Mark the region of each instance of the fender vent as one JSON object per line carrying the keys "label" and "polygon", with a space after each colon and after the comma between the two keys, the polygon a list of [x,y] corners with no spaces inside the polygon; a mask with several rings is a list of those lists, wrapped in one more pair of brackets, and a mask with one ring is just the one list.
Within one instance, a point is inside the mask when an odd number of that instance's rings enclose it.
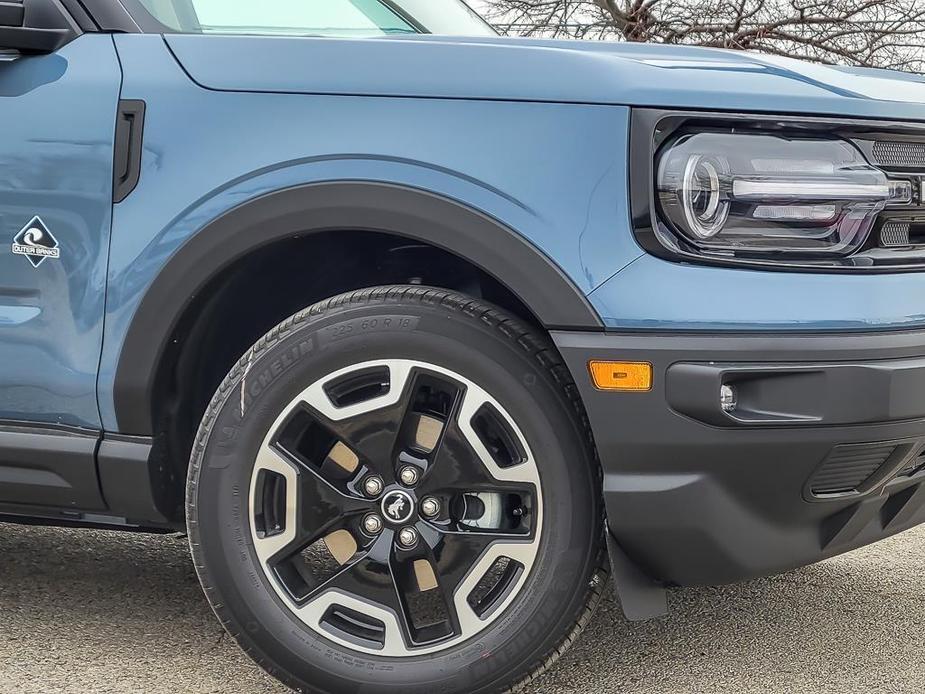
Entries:
{"label": "fender vent", "polygon": [[850,495],[864,491],[865,483],[873,477],[887,461],[898,447],[895,443],[879,443],[849,444],[836,446],[810,480],[809,489],[814,496]]}

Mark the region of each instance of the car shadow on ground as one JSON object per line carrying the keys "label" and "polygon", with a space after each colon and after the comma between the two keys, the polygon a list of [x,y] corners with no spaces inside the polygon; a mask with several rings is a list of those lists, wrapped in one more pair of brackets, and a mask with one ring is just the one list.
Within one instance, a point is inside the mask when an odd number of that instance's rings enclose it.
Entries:
{"label": "car shadow on ground", "polygon": [[[925,677],[925,660],[920,645],[925,616],[925,536],[914,532],[851,555],[781,576],[725,587],[673,590],[669,617],[645,623],[626,622],[610,590],[587,631],[572,650],[531,688],[531,692],[880,691],[920,691]],[[0,617],[0,692],[9,683],[17,683],[17,691],[126,691],[99,686],[100,680],[148,692],[280,691],[225,638],[200,592],[184,538],[0,525]]]}

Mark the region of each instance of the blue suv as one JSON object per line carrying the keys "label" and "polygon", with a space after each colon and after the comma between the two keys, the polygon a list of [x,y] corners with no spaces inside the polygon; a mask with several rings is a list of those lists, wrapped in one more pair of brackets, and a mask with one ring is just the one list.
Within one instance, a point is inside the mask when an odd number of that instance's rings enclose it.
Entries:
{"label": "blue suv", "polygon": [[611,580],[629,619],[664,614],[667,587],[729,582],[791,569],[886,537],[925,520],[925,82],[913,75],[802,64],[788,59],[706,49],[500,38],[460,0],[0,0],[0,512],[5,521],[188,532],[198,575],[218,617],[249,655],[280,680],[304,692],[460,693],[523,689],[575,639]]}

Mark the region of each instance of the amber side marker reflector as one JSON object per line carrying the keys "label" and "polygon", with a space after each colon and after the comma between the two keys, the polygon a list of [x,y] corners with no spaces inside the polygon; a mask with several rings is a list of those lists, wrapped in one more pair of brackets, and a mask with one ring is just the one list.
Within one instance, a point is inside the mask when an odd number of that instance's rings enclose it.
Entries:
{"label": "amber side marker reflector", "polygon": [[600,390],[627,391],[649,391],[652,387],[652,364],[645,362],[589,361],[589,370],[593,384]]}

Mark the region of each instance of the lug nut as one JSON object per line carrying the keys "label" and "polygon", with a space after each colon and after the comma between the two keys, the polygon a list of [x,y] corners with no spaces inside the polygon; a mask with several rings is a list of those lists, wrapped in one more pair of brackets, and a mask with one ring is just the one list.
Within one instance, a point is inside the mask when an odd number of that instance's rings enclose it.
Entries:
{"label": "lug nut", "polygon": [[438,515],[441,507],[439,501],[432,497],[427,497],[421,503],[421,511],[425,517],[433,518]]}
{"label": "lug nut", "polygon": [[399,533],[398,539],[401,545],[408,548],[412,547],[417,543],[418,535],[416,530],[411,527],[404,527]]}
{"label": "lug nut", "polygon": [[413,466],[406,466],[400,470],[400,479],[403,484],[407,486],[411,486],[417,483],[420,475],[419,470]]}
{"label": "lug nut", "polygon": [[382,531],[383,524],[382,519],[375,514],[369,514],[364,518],[363,523],[364,530],[371,535],[375,535]]}
{"label": "lug nut", "polygon": [[363,488],[366,494],[370,497],[375,497],[382,493],[384,486],[383,480],[377,476],[369,476],[364,482]]}

